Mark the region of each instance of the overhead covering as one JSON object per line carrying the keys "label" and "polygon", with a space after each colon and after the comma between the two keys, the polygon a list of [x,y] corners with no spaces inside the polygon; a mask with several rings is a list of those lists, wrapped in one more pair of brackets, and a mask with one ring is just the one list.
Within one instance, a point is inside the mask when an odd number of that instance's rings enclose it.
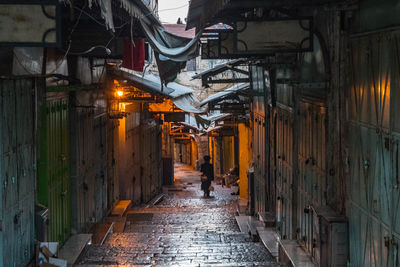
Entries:
{"label": "overhead covering", "polygon": [[159,26],[149,25],[145,22],[141,20],[141,24],[149,42],[154,50],[161,80],[166,84],[176,79],[177,75],[185,66],[187,61],[198,56],[199,46],[198,40],[200,39],[201,32],[196,35],[193,39],[184,38],[167,32],[163,27]]}
{"label": "overhead covering", "polygon": [[[155,52],[156,59],[162,83],[166,84],[176,79],[177,75],[185,66],[186,61],[197,56],[199,48],[198,40],[199,40],[201,33],[197,34],[195,38],[193,39],[184,38],[167,32],[149,7],[144,4],[143,1],[125,0],[119,0],[121,7],[127,11],[127,13],[139,20],[148,41]],[[96,1],[100,8],[102,16],[105,19],[107,28],[114,31],[113,17],[111,1],[113,0],[88,0],[91,7],[92,2]]]}
{"label": "overhead covering", "polygon": [[172,100],[177,107],[185,111],[185,112],[194,113],[203,113],[207,110],[204,108],[200,108],[200,106],[198,100],[194,98],[195,97],[191,94],[187,95],[185,95],[175,98],[172,99]]}
{"label": "overhead covering", "polygon": [[217,1],[213,0],[191,0],[189,6],[186,29],[190,29],[195,27],[198,28],[204,28],[204,25],[228,4],[232,0],[221,0]]}
{"label": "overhead covering", "polygon": [[188,128],[198,132],[199,132],[203,131],[198,128],[198,127],[188,123],[184,122],[177,122],[174,124],[179,125],[180,125]]}
{"label": "overhead covering", "polygon": [[168,33],[164,28],[160,26],[148,25],[145,22],[141,21],[144,30],[149,42],[154,50],[166,58],[161,58],[161,60],[166,60],[171,59],[178,62],[182,62],[197,56],[199,47],[198,43],[201,33],[199,33],[192,39],[182,37]]}
{"label": "overhead covering", "polygon": [[124,68],[114,68],[110,70],[112,74],[125,79],[129,81],[130,84],[144,91],[155,94],[158,94],[169,97],[173,90],[169,88],[161,86],[160,81],[157,76],[149,74],[143,76],[139,75],[128,69]]}
{"label": "overhead covering", "polygon": [[207,26],[221,22],[227,22],[225,20],[235,16],[238,14],[244,13],[252,10],[255,8],[278,9],[279,8],[295,8],[308,6],[319,6],[327,4],[332,4],[345,3],[346,0],[292,0],[251,0],[253,1],[245,0],[191,0],[190,3],[188,12],[186,29],[197,28],[197,30],[203,29]]}
{"label": "overhead covering", "polygon": [[170,98],[176,106],[186,112],[193,113],[205,113],[205,108],[200,108],[200,104],[193,94],[193,90],[189,88],[176,83],[171,83],[166,86],[162,85],[160,81],[158,76],[147,74],[143,76],[136,73],[128,69],[124,68],[112,68],[110,71],[112,74],[125,79],[129,81],[129,83],[141,90],[146,91],[150,93],[157,94]]}
{"label": "overhead covering", "polygon": [[207,116],[208,115],[199,115],[200,118],[207,121],[212,122],[224,119],[232,115],[233,114],[225,113],[216,113],[212,114]]}
{"label": "overhead covering", "polygon": [[203,106],[207,104],[208,103],[222,100],[228,97],[241,91],[249,90],[250,86],[248,83],[243,83],[241,84],[237,84],[229,88],[217,93],[212,95],[200,102],[200,106]]}
{"label": "overhead covering", "polygon": [[[221,83],[250,83],[249,74],[249,70],[245,69],[238,68],[238,66],[243,64],[247,61],[243,59],[236,59],[216,66],[212,68],[198,74],[192,77],[194,79],[201,78],[203,87],[209,87],[210,84]],[[224,72],[229,70],[236,74],[231,77],[220,78],[213,77]]]}
{"label": "overhead covering", "polygon": [[203,129],[208,129],[212,128],[216,126],[216,122],[222,120],[226,119],[232,116],[232,114],[228,113],[221,113],[217,112],[209,115],[197,115],[195,116],[197,124],[198,125]]}

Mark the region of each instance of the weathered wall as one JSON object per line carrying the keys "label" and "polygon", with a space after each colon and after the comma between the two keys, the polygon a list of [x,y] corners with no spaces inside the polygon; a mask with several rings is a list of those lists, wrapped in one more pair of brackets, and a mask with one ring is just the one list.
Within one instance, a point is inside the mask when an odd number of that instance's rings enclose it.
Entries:
{"label": "weathered wall", "polygon": [[175,157],[174,152],[174,139],[172,135],[170,135],[170,123],[168,122],[164,122],[162,126],[162,149],[163,171],[163,184],[165,185],[169,185],[173,184],[174,176],[174,161]]}
{"label": "weathered wall", "polygon": [[125,118],[119,120],[118,137],[118,157],[117,161],[118,169],[119,183],[120,199],[127,199],[131,200],[135,203],[147,202],[161,190],[162,178],[162,130],[160,125],[152,119],[146,120],[140,118],[145,114],[135,113],[131,113]]}
{"label": "weathered wall", "polygon": [[34,226],[36,175],[36,109],[35,100],[38,90],[44,82],[33,78],[19,78],[15,79],[0,79],[0,179],[1,183],[0,196],[1,201],[0,210],[0,222],[1,226],[0,237],[0,266],[26,266],[34,256]]}
{"label": "weathered wall", "polygon": [[221,172],[224,173],[229,172],[230,169],[235,167],[235,153],[236,153],[234,145],[234,137],[232,136],[223,136],[222,139],[222,165]]}
{"label": "weathered wall", "polygon": [[275,171],[277,201],[278,205],[276,210],[277,214],[277,227],[283,239],[289,238],[293,236],[292,220],[294,219],[292,206],[293,202],[293,192],[292,190],[293,176],[293,114],[291,108],[286,106],[281,106],[276,108],[276,124],[273,126],[276,130],[276,154],[274,155],[276,164],[276,173]]}
{"label": "weathered wall", "polygon": [[267,174],[267,146],[265,141],[267,140],[266,129],[266,107],[265,103],[266,99],[265,94],[264,67],[255,65],[251,67],[251,74],[252,80],[251,87],[255,95],[252,102],[252,120],[251,124],[252,132],[252,150],[253,154],[252,157],[254,169],[254,189],[253,187],[254,193],[255,212],[271,211],[270,198],[272,196],[271,191],[272,189],[268,183]]}
{"label": "weathered wall", "polygon": [[[397,29],[388,31],[383,30],[352,36],[350,42],[350,51],[349,64],[350,72],[347,102],[349,144],[347,162],[350,173],[348,196],[349,200],[347,214],[349,218],[350,240],[350,263],[355,266],[399,266],[400,222],[399,160],[399,151],[400,121],[398,116],[400,96],[400,63],[399,59],[400,31]],[[377,19],[381,23],[381,14],[372,12],[370,8],[371,2],[367,1],[365,10],[360,10],[361,14],[369,14],[372,19]],[[381,10],[390,15],[390,10],[398,7],[386,6],[390,1],[385,1],[376,7]],[[358,30],[368,26],[369,22],[364,21]]]}
{"label": "weathered wall", "polygon": [[239,152],[238,150],[239,156],[239,177],[240,181],[239,185],[240,189],[240,198],[244,199],[248,199],[248,177],[247,173],[251,163],[252,150],[251,149],[251,132],[250,128],[243,123],[238,123],[239,141]]}
{"label": "weathered wall", "polygon": [[211,162],[213,165],[214,171],[214,175],[220,175],[222,174],[221,163],[221,154],[222,142],[222,138],[218,136],[216,137],[209,137],[209,155],[211,158]]}
{"label": "weathered wall", "polygon": [[204,164],[204,156],[209,155],[210,155],[209,148],[209,139],[207,135],[202,135],[204,136],[196,136],[196,142],[198,146],[198,153],[199,167],[203,162]]}
{"label": "weathered wall", "polygon": [[[70,92],[70,99],[71,106],[70,113],[71,124],[70,135],[71,167],[71,174],[72,206],[75,207],[72,211],[72,220],[74,229],[78,231],[86,231],[92,224],[101,220],[107,214],[107,210],[110,209],[108,197],[109,195],[108,190],[113,190],[113,187],[108,188],[110,178],[112,181],[115,177],[108,170],[108,161],[112,151],[107,143],[109,140],[108,135],[113,133],[109,131],[108,123],[110,123],[106,111],[106,103],[105,96],[101,93],[90,91],[82,91],[80,92]],[[113,176],[108,177],[109,174]]]}
{"label": "weathered wall", "polygon": [[115,203],[120,199],[119,188],[119,184],[117,162],[119,141],[118,136],[118,120],[109,120],[107,132],[107,192],[107,209],[110,210],[113,208]]}
{"label": "weathered wall", "polygon": [[[352,15],[335,10],[319,9],[314,10],[316,30],[319,43],[315,43],[314,50],[320,53],[320,60],[316,54],[300,55],[298,74],[299,82],[291,93],[285,94],[287,88],[279,87],[277,92],[278,104],[271,112],[273,116],[269,122],[275,138],[265,138],[269,141],[271,167],[270,176],[276,178],[278,225],[282,238],[296,238],[315,259],[319,261],[319,246],[313,241],[319,238],[319,229],[316,223],[316,208],[327,205],[341,215],[346,215],[349,221],[350,262],[351,266],[398,266],[399,225],[398,158],[397,109],[399,98],[399,32],[396,28],[382,29],[397,23],[398,18],[391,12],[399,8],[389,1],[384,1],[377,5],[372,1],[364,1]],[[258,106],[256,97],[253,103],[253,159],[258,170],[262,164],[257,162],[262,145],[260,138]],[[356,32],[351,36],[344,34],[346,30]],[[304,64],[308,59],[315,59],[311,65]],[[351,21],[355,22],[351,29],[347,27]],[[372,23],[374,17],[378,26]],[[389,17],[382,17],[385,12]]]}
{"label": "weathered wall", "polygon": [[162,190],[162,176],[163,172],[162,167],[162,136],[161,125],[159,125],[157,121],[153,120],[148,120],[140,127],[142,128],[140,144],[141,146],[141,167],[142,169],[140,178],[142,187],[142,202],[148,202]]}
{"label": "weathered wall", "polygon": [[192,151],[192,146],[190,141],[188,139],[188,142],[186,142],[174,143],[174,148],[175,156],[174,154],[175,162],[184,164],[191,165]]}
{"label": "weathered wall", "polygon": [[196,163],[198,160],[198,145],[195,140],[191,138],[191,166],[192,168],[196,168]]}
{"label": "weathered wall", "polygon": [[118,157],[117,159],[119,182],[120,199],[130,200],[134,203],[140,203],[142,196],[141,187],[142,189],[141,179],[142,171],[141,160],[142,156],[141,141],[140,114],[138,113],[131,113],[125,118],[119,119],[118,136]]}

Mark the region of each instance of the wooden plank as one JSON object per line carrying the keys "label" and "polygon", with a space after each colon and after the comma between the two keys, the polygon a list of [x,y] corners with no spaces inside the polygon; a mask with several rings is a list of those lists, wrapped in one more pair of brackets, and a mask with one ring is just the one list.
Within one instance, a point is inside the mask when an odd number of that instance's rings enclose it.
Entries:
{"label": "wooden plank", "polygon": [[113,222],[114,224],[113,229],[113,233],[123,233],[125,228],[126,221],[126,217],[124,215],[123,217],[117,216],[110,216],[105,219],[106,222]]}
{"label": "wooden plank", "polygon": [[104,242],[109,233],[113,231],[114,222],[105,222],[101,223],[97,223],[89,232],[93,234],[92,239],[92,244],[97,244],[102,245]]}
{"label": "wooden plank", "polygon": [[123,216],[123,215],[127,209],[128,209],[131,204],[131,200],[120,200],[114,208],[111,213],[111,215],[116,216]]}

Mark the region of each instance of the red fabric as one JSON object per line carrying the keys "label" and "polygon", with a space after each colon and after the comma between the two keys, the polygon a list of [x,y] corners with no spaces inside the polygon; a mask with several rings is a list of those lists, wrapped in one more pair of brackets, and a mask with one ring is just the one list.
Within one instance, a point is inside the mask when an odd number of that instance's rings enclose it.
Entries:
{"label": "red fabric", "polygon": [[129,40],[124,40],[123,54],[123,58],[122,67],[130,69],[136,71],[142,72],[143,70],[145,58],[145,47],[144,40],[140,40],[138,39],[133,41]]}

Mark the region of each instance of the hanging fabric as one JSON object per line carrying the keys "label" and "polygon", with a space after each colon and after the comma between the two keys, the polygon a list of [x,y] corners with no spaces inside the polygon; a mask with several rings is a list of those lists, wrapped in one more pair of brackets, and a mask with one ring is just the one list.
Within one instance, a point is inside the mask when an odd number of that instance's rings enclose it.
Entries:
{"label": "hanging fabric", "polygon": [[145,47],[144,40],[138,40],[140,39],[132,40],[131,40],[127,39],[129,40],[124,40],[123,53],[123,60],[122,67],[136,71],[141,72],[143,72],[144,65],[145,59]]}

